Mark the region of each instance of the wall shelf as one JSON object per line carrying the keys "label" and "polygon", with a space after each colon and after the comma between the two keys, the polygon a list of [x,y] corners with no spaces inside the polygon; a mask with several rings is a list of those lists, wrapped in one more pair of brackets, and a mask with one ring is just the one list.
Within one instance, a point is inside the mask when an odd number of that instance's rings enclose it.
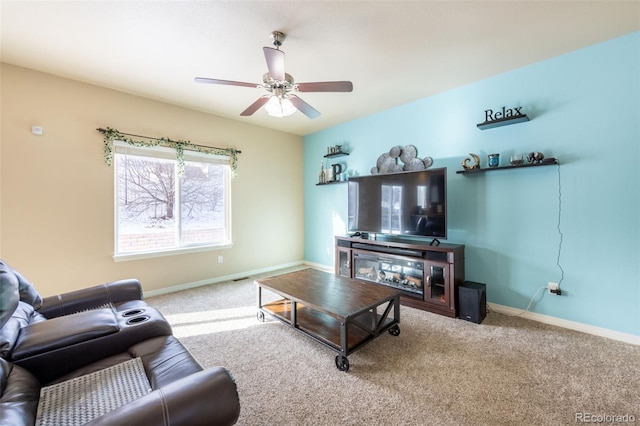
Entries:
{"label": "wall shelf", "polygon": [[330,185],[335,184],[343,184],[348,182],[346,181],[331,181],[329,182],[321,183],[317,183],[316,186]]}
{"label": "wall shelf", "polygon": [[335,152],[337,153],[332,153],[324,155],[324,158],[331,158],[344,156],[348,156],[349,154],[350,153],[342,152]]}
{"label": "wall shelf", "polygon": [[492,128],[498,127],[529,121],[529,119],[526,114],[517,115],[512,117],[504,118],[492,121],[486,121],[482,123],[477,124],[477,126],[480,130],[484,130]]}
{"label": "wall shelf", "polygon": [[458,174],[466,174],[464,175],[478,174],[490,171],[511,169],[515,169],[533,167],[553,165],[559,164],[558,160],[554,158],[544,159],[542,163],[532,163],[513,166],[512,165],[506,166],[481,168],[468,170],[461,170],[455,172]]}
{"label": "wall shelf", "polygon": [[[341,151],[337,152],[328,153],[322,157],[326,158],[333,158],[338,157],[347,156],[350,154],[349,153]],[[316,183],[316,186],[327,185],[333,184],[346,183],[346,180],[333,180],[325,182],[322,182],[323,178],[321,176],[320,182]],[[329,176],[333,176],[333,172],[332,171],[329,175]],[[341,170],[342,165],[339,165]],[[338,165],[332,165],[332,167],[336,166]],[[324,163],[324,159],[322,163],[323,165]],[[326,170],[325,172],[324,171],[326,177]],[[335,172],[335,167],[334,170]]]}

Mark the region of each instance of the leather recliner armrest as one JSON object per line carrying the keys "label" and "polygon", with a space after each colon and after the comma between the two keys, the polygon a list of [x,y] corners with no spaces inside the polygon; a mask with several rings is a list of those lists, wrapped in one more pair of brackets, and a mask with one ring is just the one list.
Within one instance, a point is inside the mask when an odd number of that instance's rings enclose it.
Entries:
{"label": "leather recliner armrest", "polygon": [[177,381],[173,382],[115,410],[95,419],[87,424],[93,426],[123,424],[169,425],[173,426],[220,425],[231,425],[236,423],[240,411],[240,407],[236,385],[230,373],[222,367],[216,367],[194,373]]}
{"label": "leather recliner armrest", "polygon": [[98,309],[79,313],[72,316],[64,316],[45,321],[32,324],[22,328],[11,356],[12,361],[16,361],[95,339],[118,332],[120,327],[111,309]]}
{"label": "leather recliner armrest", "polygon": [[44,298],[42,305],[38,310],[38,312],[48,318],[52,318],[98,307],[119,302],[130,300],[142,300],[143,296],[141,283],[136,279],[125,279],[94,286],[78,290]]}
{"label": "leather recliner armrest", "polygon": [[[103,358],[127,351],[131,346],[155,337],[172,335],[171,326],[157,309],[145,307],[138,316],[126,316],[126,312],[117,312],[111,309],[95,309],[56,318],[33,324],[22,329],[11,358],[14,363],[28,370],[43,383],[48,383],[75,370],[95,362]],[[59,336],[60,342],[56,342],[52,336]],[[22,335],[26,328],[29,332]]]}

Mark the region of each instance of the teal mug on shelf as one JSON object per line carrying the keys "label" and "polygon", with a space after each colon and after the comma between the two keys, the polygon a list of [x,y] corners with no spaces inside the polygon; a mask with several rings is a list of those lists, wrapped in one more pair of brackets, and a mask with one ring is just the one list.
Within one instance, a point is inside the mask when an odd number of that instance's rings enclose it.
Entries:
{"label": "teal mug on shelf", "polygon": [[500,154],[495,153],[497,154],[492,154],[488,155],[488,166],[493,168],[499,166],[499,162]]}

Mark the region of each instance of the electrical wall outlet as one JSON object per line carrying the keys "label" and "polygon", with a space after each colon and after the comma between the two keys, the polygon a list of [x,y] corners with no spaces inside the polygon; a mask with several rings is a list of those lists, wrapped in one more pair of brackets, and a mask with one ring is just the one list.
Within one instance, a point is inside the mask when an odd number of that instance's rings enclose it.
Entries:
{"label": "electrical wall outlet", "polygon": [[221,255],[219,255],[217,261],[218,259],[218,263],[220,264],[223,263],[223,256]]}
{"label": "electrical wall outlet", "polygon": [[558,283],[552,282],[548,282],[548,286],[547,286],[549,294],[558,294],[558,291],[559,287]]}

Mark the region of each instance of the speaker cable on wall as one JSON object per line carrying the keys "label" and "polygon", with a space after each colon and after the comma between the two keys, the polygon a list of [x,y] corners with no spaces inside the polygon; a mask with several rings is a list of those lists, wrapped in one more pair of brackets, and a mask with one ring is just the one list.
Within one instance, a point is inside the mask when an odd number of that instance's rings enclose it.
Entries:
{"label": "speaker cable on wall", "polygon": [[[558,282],[558,291],[560,291],[560,287],[564,278],[564,270],[560,262],[563,239],[563,234],[561,228],[562,197],[560,167],[559,161],[557,166],[558,184],[558,205],[557,228],[559,239],[558,250],[556,260],[556,264],[560,271],[560,279]],[[541,291],[548,288],[548,286],[541,286],[536,291],[526,308],[518,313],[514,314],[506,314],[504,315],[515,317],[522,315],[529,311],[529,310]]]}
{"label": "speaker cable on wall", "polygon": [[561,229],[562,198],[561,183],[560,166],[559,161],[557,166],[558,184],[558,208],[557,229],[559,236],[558,252],[557,255],[556,264],[560,271],[560,278],[558,282],[558,288],[559,290],[564,279],[564,270],[560,262],[563,240],[563,233]]}

